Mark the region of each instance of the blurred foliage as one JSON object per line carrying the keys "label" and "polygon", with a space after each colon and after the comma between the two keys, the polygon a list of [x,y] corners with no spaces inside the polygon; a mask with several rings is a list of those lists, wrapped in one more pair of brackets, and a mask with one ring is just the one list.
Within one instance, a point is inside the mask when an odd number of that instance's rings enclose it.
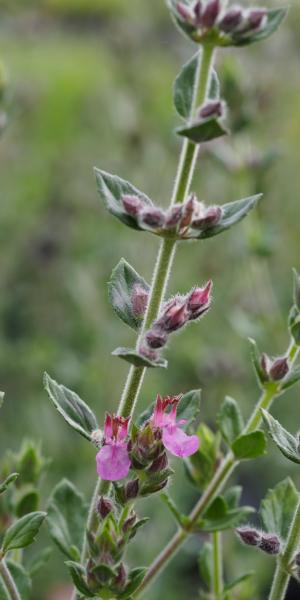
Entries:
{"label": "blurred foliage", "polygon": [[[181,64],[190,56],[192,48],[173,28],[163,2],[132,0],[27,0],[1,0],[1,58],[5,66],[6,89],[0,105],[8,119],[0,141],[0,164],[2,195],[0,210],[0,363],[1,387],[7,394],[1,413],[0,457],[7,447],[18,453],[23,435],[42,441],[42,451],[52,459],[43,482],[43,501],[62,475],[76,481],[82,491],[91,492],[95,476],[93,449],[67,429],[50,404],[41,384],[44,370],[80,394],[92,406],[101,421],[105,408],[116,408],[128,367],[109,353],[117,346],[132,344],[134,334],[116,319],[107,300],[106,283],[112,270],[122,255],[149,281],[158,241],[141,233],[133,234],[109,216],[98,201],[92,165],[120,174],[163,204],[168,202],[180,145],[173,132],[177,123],[172,104],[171,84]],[[276,152],[277,160],[262,174],[251,167],[229,170],[212,151],[201,157],[193,189],[208,203],[232,201],[263,186],[265,196],[258,219],[205,243],[179,249],[170,288],[182,292],[212,276],[216,298],[208,318],[172,341],[168,354],[170,367],[166,373],[157,371],[148,374],[142,396],[143,406],[152,401],[156,392],[171,394],[203,387],[203,416],[213,428],[213,418],[226,392],[239,400],[246,416],[258,396],[245,339],[249,334],[258,339],[261,347],[271,354],[281,353],[286,345],[285,323],[291,300],[291,266],[299,267],[298,185],[300,122],[300,74],[298,66],[300,11],[295,5],[280,32],[270,41],[257,47],[219,57],[222,90],[234,110],[235,139],[224,143],[226,157],[233,151],[238,157]],[[195,597],[199,585],[196,559],[200,540],[192,539],[148,594],[146,599]],[[286,464],[272,448],[269,456],[239,470],[237,478],[245,487],[245,501],[257,505],[269,486],[286,476]],[[226,571],[230,580],[242,570],[255,569],[263,600],[268,585],[271,562],[239,547],[232,534],[226,534]],[[152,559],[174,527],[159,499],[139,509],[154,516],[154,526],[145,528],[146,545],[142,535],[132,551],[132,560],[142,552],[145,564]],[[54,553],[39,577],[33,599],[49,599],[59,598],[58,589],[68,578]],[[274,409],[288,428],[298,418],[297,387]],[[189,508],[198,493],[188,484],[183,485],[184,470],[179,466],[180,478],[172,493],[183,507]],[[257,236],[264,240],[273,240],[262,258],[257,250]]]}

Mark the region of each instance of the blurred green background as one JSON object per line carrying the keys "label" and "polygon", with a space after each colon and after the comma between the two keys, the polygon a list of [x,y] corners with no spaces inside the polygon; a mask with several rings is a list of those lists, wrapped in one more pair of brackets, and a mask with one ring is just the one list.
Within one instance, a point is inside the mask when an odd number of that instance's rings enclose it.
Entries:
{"label": "blurred green background", "polygon": [[[173,131],[178,122],[172,103],[172,82],[182,63],[190,57],[193,47],[174,29],[163,0],[1,0],[0,53],[5,69],[6,88],[1,107],[1,124],[7,118],[0,142],[0,387],[7,395],[1,414],[0,457],[7,447],[17,451],[24,436],[41,440],[44,455],[52,459],[43,481],[43,503],[54,484],[66,475],[89,495],[95,481],[94,450],[68,428],[51,407],[41,384],[44,369],[60,382],[77,391],[93,408],[101,421],[105,409],[116,409],[128,366],[109,354],[116,346],[133,344],[133,333],[114,316],[107,299],[106,281],[122,255],[149,280],[159,242],[155,238],[127,229],[105,212],[97,197],[93,165],[127,178],[163,206],[168,203],[180,145]],[[185,291],[211,277],[214,281],[214,305],[208,317],[173,340],[168,351],[169,371],[156,370],[147,375],[141,398],[142,406],[152,401],[156,392],[171,394],[199,387],[203,389],[202,416],[210,426],[225,394],[238,398],[246,416],[259,395],[250,363],[247,336],[254,336],[262,348],[271,354],[284,353],[287,344],[286,319],[291,302],[291,266],[300,269],[299,249],[300,87],[300,9],[294,2],[287,20],[271,41],[217,57],[222,90],[232,110],[230,120],[235,133],[232,141],[219,142],[200,158],[193,190],[207,203],[226,202],[263,189],[265,196],[258,214],[226,234],[203,243],[179,247],[169,291]],[[196,562],[199,539],[190,542],[152,589],[144,594],[145,600],[196,598],[199,585]],[[235,479],[245,486],[244,500],[257,506],[268,488],[291,472],[300,487],[300,476],[270,447],[269,456],[239,469]],[[140,512],[152,513],[154,521],[140,534],[131,553],[132,562],[147,564],[175,528],[160,499],[140,505]],[[253,598],[264,599],[274,563],[240,547],[231,533],[226,536],[226,574],[239,575],[243,566],[256,569],[259,592],[253,592]],[[56,550],[37,580],[33,600],[68,600],[68,577]],[[300,421],[299,387],[278,401],[274,411],[293,432]],[[187,483],[180,466],[172,494],[188,510],[198,493]]]}

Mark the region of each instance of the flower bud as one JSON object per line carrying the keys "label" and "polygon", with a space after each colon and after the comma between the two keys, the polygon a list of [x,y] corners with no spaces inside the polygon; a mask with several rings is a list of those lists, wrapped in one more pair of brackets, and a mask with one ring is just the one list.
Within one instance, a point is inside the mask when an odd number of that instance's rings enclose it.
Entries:
{"label": "flower bud", "polygon": [[193,216],[196,209],[197,203],[196,198],[194,194],[192,194],[183,206],[182,213],[182,218],[180,224],[180,229],[185,228],[189,226],[192,221]]}
{"label": "flower bud", "polygon": [[122,528],[124,533],[127,533],[132,527],[135,523],[137,518],[136,514],[133,510],[125,521]]}
{"label": "flower bud", "polygon": [[165,222],[165,217],[164,212],[160,209],[153,207],[148,207],[150,208],[145,208],[142,212],[140,216],[140,219],[141,223],[149,226],[155,229],[158,229],[163,227]]}
{"label": "flower bud", "polygon": [[158,349],[162,347],[166,344],[167,340],[167,334],[162,328],[153,326],[153,328],[146,333],[146,339],[148,346],[152,349]]}
{"label": "flower bud", "polygon": [[194,16],[192,10],[185,4],[181,2],[179,2],[176,7],[177,9],[177,11],[180,17],[185,21],[192,23],[194,19]]}
{"label": "flower bud", "polygon": [[203,11],[200,19],[200,23],[203,28],[209,29],[213,27],[216,21],[220,11],[220,0],[209,0],[206,5]]}
{"label": "flower bud", "polygon": [[139,490],[139,479],[137,478],[135,479],[130,481],[126,484],[125,489],[125,493],[126,501],[134,499],[138,496]]}
{"label": "flower bud", "polygon": [[181,298],[175,297],[171,302],[167,304],[157,324],[168,333],[174,332],[184,326],[188,320],[189,316],[185,303]]}
{"label": "flower bud", "polygon": [[167,456],[165,452],[164,452],[154,460],[148,470],[148,472],[152,473],[156,473],[161,471],[165,469],[168,465],[168,460]]}
{"label": "flower bud", "polygon": [[202,119],[222,117],[222,116],[224,112],[224,106],[222,102],[220,101],[209,101],[200,109],[199,113],[199,117]]}
{"label": "flower bud", "polygon": [[222,217],[223,212],[221,206],[211,206],[205,210],[202,217],[196,218],[192,223],[192,227],[198,229],[207,229],[214,226],[218,224]]}
{"label": "flower bud", "polygon": [[209,308],[210,300],[211,302],[211,297],[212,281],[210,280],[204,288],[196,288],[192,291],[187,300],[187,309],[190,313],[189,320],[197,318],[205,311]]}
{"label": "flower bud", "polygon": [[132,305],[133,311],[136,316],[143,316],[146,310],[147,306],[148,298],[149,294],[148,293],[141,285],[137,284],[136,284],[133,289],[132,296],[131,301],[132,299]]}
{"label": "flower bud", "polygon": [[260,28],[266,16],[266,12],[267,12],[265,8],[258,8],[250,11],[248,15],[248,23],[247,30],[254,30]]}
{"label": "flower bud", "polygon": [[114,586],[119,592],[124,590],[127,580],[127,576],[124,564],[121,562],[117,569],[117,575],[114,581]]}
{"label": "flower bud", "polygon": [[255,546],[259,546],[261,542],[262,537],[261,535],[256,529],[248,527],[241,527],[236,530],[237,533],[241,539],[246,545]]}
{"label": "flower bud", "polygon": [[178,225],[180,221],[182,216],[183,206],[181,205],[175,205],[169,209],[166,214],[165,227],[170,228],[174,228]]}
{"label": "flower bud", "polygon": [[137,196],[131,195],[127,195],[127,194],[122,196],[122,203],[125,210],[128,215],[133,216],[137,216],[140,212],[144,206],[144,202]]}
{"label": "flower bud", "polygon": [[226,33],[230,33],[234,32],[241,23],[243,18],[241,6],[233,6],[227,11],[219,23],[218,26],[220,30]]}
{"label": "flower bud", "polygon": [[263,534],[261,538],[261,540],[259,544],[259,548],[266,553],[272,555],[276,555],[280,553],[281,545],[279,538],[276,535],[272,534]]}
{"label": "flower bud", "polygon": [[288,360],[286,357],[282,357],[275,360],[272,364],[269,370],[269,374],[272,380],[276,381],[280,381],[282,379],[287,375],[289,371],[289,367]]}
{"label": "flower bud", "polygon": [[202,11],[203,9],[201,0],[198,0],[194,6],[195,23],[197,25],[201,25],[201,19]]}
{"label": "flower bud", "polygon": [[114,507],[112,503],[109,499],[102,496],[101,496],[98,503],[97,508],[97,510],[101,518],[104,519],[107,515],[113,511]]}

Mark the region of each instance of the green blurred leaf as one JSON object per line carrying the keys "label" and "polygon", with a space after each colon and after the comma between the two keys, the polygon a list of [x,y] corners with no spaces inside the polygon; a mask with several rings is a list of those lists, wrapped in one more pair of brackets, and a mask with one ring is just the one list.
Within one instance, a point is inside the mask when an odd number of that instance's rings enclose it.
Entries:
{"label": "green blurred leaf", "polygon": [[15,506],[15,510],[17,517],[21,517],[29,513],[37,511],[39,504],[39,493],[37,489],[33,488],[27,489],[29,488],[25,487],[21,491],[17,498]]}
{"label": "green blurred leaf", "polygon": [[177,134],[188,139],[196,144],[200,144],[220,137],[229,133],[227,129],[223,125],[217,118],[211,118],[204,121],[196,122],[193,124],[176,130]]}
{"label": "green blurred leaf", "polygon": [[251,571],[247,573],[244,573],[246,574],[240,576],[224,586],[224,591],[227,592],[234,589],[243,583],[244,583],[254,576],[255,572],[256,571]]}
{"label": "green blurred leaf", "polygon": [[139,567],[132,569],[129,574],[129,582],[125,589],[124,593],[119,594],[119,598],[124,599],[124,600],[129,598],[137,589],[143,580],[145,575],[147,571],[147,567]]}
{"label": "green blurred leaf", "polygon": [[82,543],[85,533],[85,528],[87,516],[87,505],[81,493],[75,487],[72,483],[64,478],[54,489],[49,501],[48,508],[48,516],[47,520],[51,537],[60,549],[68,558],[79,560]]}
{"label": "green blurred leaf", "polygon": [[267,10],[267,18],[265,26],[260,29],[255,33],[244,35],[238,33],[232,36],[232,42],[225,45],[245,46],[265,39],[272,35],[279,27],[286,15],[288,10],[287,8],[280,8],[278,9]]}
{"label": "green blurred leaf", "polygon": [[165,359],[152,360],[140,354],[137,350],[123,347],[119,347],[112,352],[112,356],[117,356],[122,359],[137,367],[158,368],[158,367],[162,368],[166,368],[168,363]]}
{"label": "green blurred leaf", "polygon": [[264,500],[262,500],[259,511],[261,516],[264,528],[269,533],[276,534],[281,540],[285,541],[287,538],[292,520],[299,500],[299,496],[293,481],[289,478],[287,478],[276,485],[274,489],[269,490]]}
{"label": "green blurred leaf", "polygon": [[201,423],[197,431],[200,443],[198,451],[184,461],[187,475],[190,480],[198,489],[203,490],[209,483],[215,471],[216,465],[218,461],[219,455],[220,436],[213,433],[205,424]]}
{"label": "green blurred leaf", "polygon": [[132,298],[134,289],[137,285],[144,289],[148,294],[150,287],[146,282],[123,257],[113,271],[108,286],[109,300],[115,312],[121,320],[132,328],[137,331],[140,327],[143,320],[143,316],[136,315],[133,309]]}
{"label": "green blurred leaf", "polygon": [[68,568],[73,582],[76,588],[84,597],[93,598],[95,597],[93,593],[91,593],[85,582],[84,575],[85,577],[85,570],[83,566],[79,563],[72,561],[66,561],[65,563]]}
{"label": "green blurred leaf", "polygon": [[1,483],[0,484],[0,494],[4,493],[10,484],[16,481],[16,480],[19,476],[19,473],[12,473]]}
{"label": "green blurred leaf", "polygon": [[256,458],[266,453],[266,437],[262,431],[256,431],[251,433],[239,436],[232,444],[232,449],[235,456],[238,460],[244,460]]}
{"label": "green blurred leaf", "polygon": [[223,496],[217,496],[210,505],[203,517],[208,519],[213,520],[221,518],[225,516],[227,512],[227,505],[225,500]]}
{"label": "green blurred leaf", "polygon": [[153,204],[149,198],[144,194],[128,182],[115,175],[112,175],[104,171],[95,168],[95,172],[98,190],[100,196],[109,212],[115,216],[125,224],[130,227],[139,230],[141,229],[138,224],[136,219],[125,212],[123,206],[121,199],[123,195],[133,195],[139,197],[147,206],[152,206]]}
{"label": "green blurred leaf", "polygon": [[231,487],[227,490],[224,492],[223,497],[227,504],[229,509],[233,509],[238,507],[242,493],[242,487],[237,485]]}
{"label": "green blurred leaf", "polygon": [[232,397],[226,396],[221,406],[217,419],[218,424],[223,437],[228,443],[230,445],[241,433],[243,429],[244,425],[243,418],[237,403]]}
{"label": "green blurred leaf", "polygon": [[199,570],[201,577],[206,585],[210,590],[213,579],[213,557],[212,544],[209,542],[204,542],[204,543],[200,550],[198,560],[198,564]]}
{"label": "green blurred leaf", "polygon": [[201,230],[192,229],[189,234],[188,237],[192,239],[205,239],[219,234],[236,224],[246,217],[251,210],[255,208],[262,195],[263,194],[259,194],[236,201],[222,205],[222,216],[219,222],[214,226]]}
{"label": "green blurred leaf", "polygon": [[250,353],[252,362],[257,379],[259,385],[263,390],[264,388],[264,384],[267,380],[266,375],[261,365],[261,354],[258,349],[257,344],[255,340],[251,338],[248,338],[250,345]]}
{"label": "green blurred leaf", "polygon": [[42,523],[46,516],[46,512],[34,512],[26,515],[15,522],[7,529],[4,535],[2,546],[2,548],[5,553],[10,550],[20,548],[24,548],[34,542],[35,538],[38,533]]}
{"label": "green blurred leaf", "polygon": [[37,554],[32,557],[31,558],[29,562],[27,562],[26,567],[30,576],[32,577],[38,573],[48,562],[51,555],[53,551],[52,547],[46,547]]}
{"label": "green blurred leaf", "polygon": [[215,499],[215,500],[198,523],[200,530],[207,533],[235,528],[246,522],[250,516],[255,511],[251,506],[246,506],[233,509],[228,509],[224,497],[220,496]]}
{"label": "green blurred leaf", "polygon": [[182,419],[186,421],[184,427],[187,427],[192,424],[200,413],[201,397],[201,390],[192,390],[182,396],[178,405],[177,410],[177,418]]}
{"label": "green blurred leaf", "polygon": [[[21,600],[29,600],[31,592],[31,580],[28,574],[22,565],[18,564],[11,560],[6,561],[6,565],[14,581],[20,596]],[[0,600],[11,600],[11,595],[9,594],[0,576]]]}
{"label": "green blurred leaf", "polygon": [[297,383],[300,379],[300,367],[295,367],[292,371],[288,376],[284,378],[284,380],[281,385],[281,390],[285,390],[291,387]]}
{"label": "green blurred leaf", "polygon": [[288,459],[295,463],[300,464],[299,441],[286,430],[282,427],[280,423],[276,420],[266,411],[262,409],[263,420],[267,430],[269,434],[283,455]]}
{"label": "green blurred leaf", "polygon": [[70,426],[77,431],[84,437],[90,441],[92,432],[98,428],[96,417],[87,404],[74,392],[64,386],[59,384],[46,373],[44,374],[44,386],[56,408]]}

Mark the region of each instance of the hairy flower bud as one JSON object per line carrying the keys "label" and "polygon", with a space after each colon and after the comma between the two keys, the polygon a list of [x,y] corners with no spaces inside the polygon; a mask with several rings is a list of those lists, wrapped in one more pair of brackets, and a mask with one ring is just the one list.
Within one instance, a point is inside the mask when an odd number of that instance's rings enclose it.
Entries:
{"label": "hairy flower bud", "polygon": [[223,212],[221,206],[210,206],[203,212],[203,216],[194,219],[192,223],[192,227],[198,229],[207,229],[214,226],[218,224],[222,217]]}
{"label": "hairy flower bud", "polygon": [[189,312],[189,321],[197,318],[203,314],[208,309],[210,305],[211,297],[212,281],[210,280],[204,288],[195,288],[188,297],[186,305]]}
{"label": "hairy flower bud", "polygon": [[125,587],[127,580],[127,576],[124,564],[122,563],[121,562],[117,569],[117,575],[114,581],[114,588],[115,588],[120,592],[121,590],[122,592]]}
{"label": "hairy flower bud", "polygon": [[154,326],[153,328],[146,333],[146,340],[149,347],[153,349],[158,349],[162,347],[166,344],[167,340],[167,334],[162,328],[158,326]]}
{"label": "hairy flower bud", "polygon": [[243,18],[242,10],[240,6],[233,6],[227,11],[221,20],[218,25],[219,29],[225,33],[230,33],[234,32],[241,23]]}
{"label": "hairy flower bud", "polygon": [[186,303],[180,298],[176,297],[170,301],[164,309],[162,314],[159,319],[157,323],[165,332],[170,333],[175,331],[179,329],[185,325],[188,320],[189,316],[186,306]]}
{"label": "hairy flower bud", "polygon": [[276,555],[280,553],[281,545],[279,538],[274,534],[263,534],[261,538],[261,540],[259,544],[259,548],[266,553],[272,555]]}
{"label": "hairy flower bud", "polygon": [[108,514],[112,512],[114,508],[113,504],[109,499],[102,496],[101,496],[98,502],[97,509],[98,513],[103,520]]}
{"label": "hairy flower bud", "polygon": [[125,521],[122,528],[124,533],[127,533],[132,527],[135,523],[137,518],[136,514],[133,510]]}
{"label": "hairy flower bud", "polygon": [[133,311],[136,316],[143,316],[146,310],[149,295],[147,291],[141,285],[137,284],[136,284],[133,289],[132,296],[131,301],[132,299],[132,305]]}
{"label": "hairy flower bud", "polygon": [[203,11],[200,19],[200,23],[203,28],[209,29],[213,27],[216,21],[220,11],[220,0],[208,0],[208,1]]}
{"label": "hairy flower bud", "polygon": [[195,22],[196,25],[201,25],[201,17],[203,9],[203,8],[201,0],[198,0],[194,6],[194,10]]}
{"label": "hairy flower bud", "polygon": [[182,213],[182,217],[180,223],[180,228],[182,229],[187,227],[191,224],[197,205],[196,195],[192,194],[183,206]]}
{"label": "hairy flower bud", "polygon": [[166,214],[165,227],[168,228],[174,228],[178,225],[180,221],[182,216],[183,206],[181,205],[174,205],[168,210]]}
{"label": "hairy flower bud", "polygon": [[202,119],[222,117],[224,113],[224,104],[220,101],[209,101],[200,109],[199,113],[199,117]]}
{"label": "hairy flower bud", "polygon": [[156,473],[161,471],[165,469],[168,465],[168,460],[167,456],[165,452],[164,452],[154,460],[150,467],[149,466],[148,472],[152,473]]}
{"label": "hairy flower bud", "polygon": [[122,196],[122,203],[125,210],[128,215],[133,216],[137,216],[140,212],[144,206],[144,202],[137,196],[131,195],[126,194]]}
{"label": "hairy flower bud", "polygon": [[135,479],[130,481],[126,484],[125,489],[125,493],[126,501],[134,499],[138,496],[139,490],[139,479]]}
{"label": "hairy flower bud", "polygon": [[269,370],[269,374],[272,380],[276,381],[280,381],[282,379],[287,375],[289,371],[289,367],[288,360],[285,356],[280,358],[276,359],[272,364]]}
{"label": "hairy flower bud", "polygon": [[194,18],[194,16],[193,12],[187,5],[182,2],[179,2],[176,7],[179,15],[183,20],[189,22],[193,22]]}
{"label": "hairy flower bud", "polygon": [[253,30],[257,29],[261,27],[264,21],[266,16],[266,12],[267,12],[265,8],[258,8],[250,11],[248,15],[248,25],[247,29],[252,30]]}
{"label": "hairy flower bud", "polygon": [[236,530],[237,533],[241,539],[246,545],[255,546],[259,546],[261,542],[262,537],[261,535],[256,529],[248,527],[241,527]]}
{"label": "hairy flower bud", "polygon": [[164,212],[160,209],[153,207],[148,207],[150,208],[145,208],[142,212],[140,216],[140,219],[141,223],[149,226],[155,229],[158,229],[164,226],[165,221],[165,217]]}

